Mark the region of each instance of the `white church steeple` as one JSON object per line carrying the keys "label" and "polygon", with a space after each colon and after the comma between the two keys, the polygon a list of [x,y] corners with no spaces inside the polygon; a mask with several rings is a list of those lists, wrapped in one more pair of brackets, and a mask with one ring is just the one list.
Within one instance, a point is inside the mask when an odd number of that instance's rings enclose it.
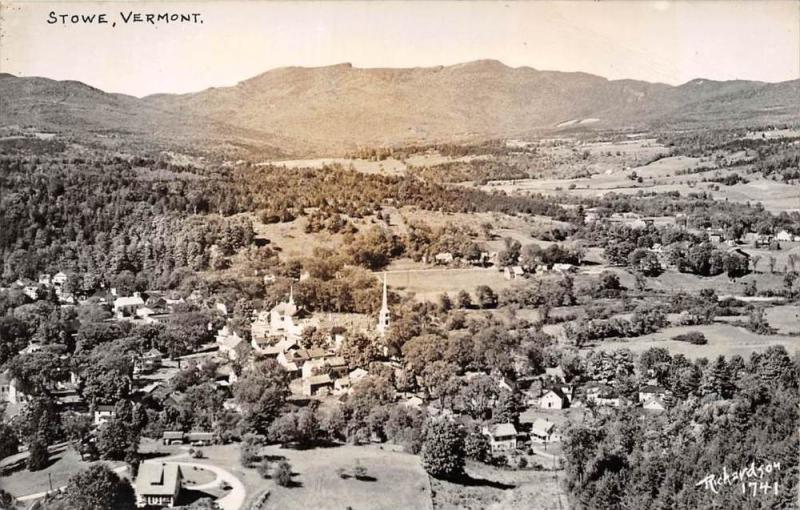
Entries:
{"label": "white church steeple", "polygon": [[387,279],[386,274],[384,271],[383,280],[383,287],[382,306],[379,313],[377,328],[378,333],[383,337],[389,329],[390,323],[390,312],[388,306],[388,302]]}

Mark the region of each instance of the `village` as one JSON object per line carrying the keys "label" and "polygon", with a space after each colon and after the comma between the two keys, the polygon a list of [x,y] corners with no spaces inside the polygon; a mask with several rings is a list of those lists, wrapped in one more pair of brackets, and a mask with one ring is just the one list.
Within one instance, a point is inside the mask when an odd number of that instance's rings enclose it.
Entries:
{"label": "village", "polygon": [[800,101],[796,1],[716,2],[205,2],[182,13],[148,13],[127,3],[105,18],[94,6],[11,0],[0,9],[0,510],[800,510]]}
{"label": "village", "polygon": [[[424,383],[416,385],[405,382],[416,373],[408,358],[393,350],[388,338],[398,314],[392,311],[387,273],[375,273],[381,289],[380,307],[376,314],[310,312],[295,301],[294,288],[310,277],[304,272],[295,283],[270,273],[261,277],[265,286],[288,283],[288,293],[268,310],[252,310],[244,323],[229,312],[235,304],[206,299],[196,292],[184,298],[172,292],[135,292],[123,296],[114,288],[88,296],[68,292],[68,274],[41,274],[37,281],[15,280],[6,291],[22,293],[29,301],[47,300],[68,308],[90,307],[107,310],[105,322],[130,327],[164,326],[176,310],[188,305],[207,311],[206,341],[177,356],[153,347],[132,353],[129,386],[122,391],[132,406],[148,408],[163,415],[190,412],[200,403],[193,398],[187,409],[186,394],[175,378],[207,381],[221,409],[241,417],[253,412],[233,391],[238,382],[267,363],[284,374],[287,386],[286,404],[296,409],[312,409],[314,413],[352,398],[353,392],[368,392],[376,380],[393,381],[388,404],[433,417],[470,417],[470,408],[481,405],[509,407],[489,412],[493,419],[478,423],[476,443],[486,450],[473,455],[487,463],[522,469],[562,469],[562,431],[572,422],[614,408],[636,408],[644,420],[673,406],[676,396],[652,370],[635,374],[639,385],[632,390],[627,386],[634,367],[629,355],[600,352],[600,363],[621,364],[613,368],[597,368],[599,374],[590,378],[574,376],[574,367],[514,361],[515,370],[465,370],[450,376],[451,391],[427,381],[437,373],[416,372]],[[152,448],[168,447],[166,461],[143,461],[132,480],[138,506],[176,506],[185,500],[180,491],[198,492],[216,501],[221,508],[234,510],[244,503],[244,487],[228,465],[204,457],[203,448],[245,448],[216,422],[205,420],[206,428],[163,429],[156,438],[143,433]],[[77,445],[83,463],[106,456],[97,447],[97,436],[131,406],[106,398],[84,398],[85,383],[76,371],[64,369],[58,377],[51,373],[44,388],[56,404],[56,413],[87,417],[87,425]],[[571,262],[530,263],[518,246],[516,255],[484,251],[471,260],[445,251],[431,257],[430,270],[446,271],[461,267],[476,267],[496,272],[498,279],[512,283],[532,278],[569,278],[600,273],[596,267],[584,265],[585,252]],[[773,233],[747,233],[734,240],[722,230],[692,231],[693,235],[705,235],[709,243],[755,270],[762,257],[774,272],[774,252],[800,246],[800,237],[783,230]],[[0,398],[7,403],[6,416],[13,424],[14,414],[36,399],[9,369],[0,376]],[[656,220],[634,214],[605,215],[598,207],[585,211],[585,223],[623,224],[632,229],[653,229]],[[676,263],[667,255],[671,248],[655,243],[637,265],[647,274],[676,270]],[[192,485],[184,475],[189,466],[170,458],[190,457],[224,472],[206,483]],[[70,357],[66,347],[32,342],[17,353],[33,359],[44,351],[65,361]],[[3,474],[8,475],[26,466],[29,451],[2,460]],[[364,449],[387,441],[381,429],[374,429],[365,436],[352,439]],[[480,390],[469,397],[457,395],[459,386],[475,382]],[[48,492],[39,486],[34,494],[13,494],[18,501],[26,501]],[[294,430],[287,441],[313,441]],[[687,229],[685,217],[677,217],[672,225]],[[454,405],[455,398],[469,398],[470,402]],[[353,353],[354,338],[362,352]],[[458,296],[459,300],[473,302],[472,297]],[[785,259],[794,265],[797,254]]]}

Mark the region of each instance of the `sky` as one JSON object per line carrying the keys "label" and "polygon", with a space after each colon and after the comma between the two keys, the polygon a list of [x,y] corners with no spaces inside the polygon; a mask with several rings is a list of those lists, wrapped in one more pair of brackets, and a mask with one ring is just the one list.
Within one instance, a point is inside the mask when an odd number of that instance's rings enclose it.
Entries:
{"label": "sky", "polygon": [[[698,78],[722,80],[747,79],[774,82],[800,78],[800,2],[796,0],[734,1],[654,1],[404,2],[376,1],[348,2],[124,2],[16,1],[0,0],[0,71],[16,75],[78,80],[106,91],[140,96],[160,92],[181,93],[232,85],[273,68],[288,66],[321,66],[348,62],[357,67],[406,67],[448,65],[480,59],[497,59],[512,67],[527,66],[542,70],[583,71],[613,79],[636,79],[677,85]],[[202,23],[171,24],[124,23],[119,13],[199,13]],[[109,23],[49,23],[51,10],[55,16],[105,13]]]}

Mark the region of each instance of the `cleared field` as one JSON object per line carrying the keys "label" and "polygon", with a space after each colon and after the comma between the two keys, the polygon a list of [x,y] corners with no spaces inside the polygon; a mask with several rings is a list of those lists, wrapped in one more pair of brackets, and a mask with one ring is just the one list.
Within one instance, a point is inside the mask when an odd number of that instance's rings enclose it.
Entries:
{"label": "cleared field", "polygon": [[[488,190],[501,190],[511,193],[527,192],[576,197],[597,197],[612,191],[623,194],[634,194],[644,190],[658,193],[677,191],[683,194],[700,190],[710,191],[715,199],[739,202],[761,202],[766,209],[774,212],[800,210],[800,191],[797,186],[747,175],[748,182],[731,186],[719,186],[719,190],[710,190],[714,183],[702,183],[702,179],[713,173],[721,176],[736,172],[741,174],[741,169],[716,169],[713,162],[685,156],[665,157],[646,166],[637,166],[635,160],[630,166],[618,163],[607,167],[587,165],[593,175],[574,179],[555,178],[539,179],[523,179],[511,181],[491,181],[481,188]],[[709,167],[708,172],[679,174],[700,167]],[[628,177],[634,171],[643,182],[636,182]],[[741,153],[726,155],[731,159],[740,158]]]}
{"label": "cleared field", "polygon": [[282,259],[310,256],[315,247],[335,248],[341,245],[343,236],[326,232],[321,232],[309,234],[304,231],[306,219],[302,217],[291,222],[281,223],[265,224],[258,222],[253,217],[253,225],[256,237],[269,240],[271,248],[279,250]]}
{"label": "cleared field", "polygon": [[453,296],[463,289],[473,293],[473,298],[475,288],[481,285],[487,285],[496,292],[501,289],[508,288],[512,282],[504,278],[503,273],[494,268],[433,269],[406,269],[394,270],[390,268],[387,272],[388,285],[394,290],[409,293],[414,293],[418,300],[436,300],[441,293],[446,292]]}
{"label": "cleared field", "polygon": [[335,158],[322,158],[299,160],[269,161],[261,162],[259,166],[272,165],[289,169],[306,168],[321,168],[327,165],[339,164],[346,168],[351,166],[357,171],[364,173],[376,173],[390,175],[403,175],[409,166],[422,167],[438,165],[451,162],[466,162],[478,159],[488,159],[492,156],[484,155],[472,155],[455,158],[434,153],[414,155],[404,160],[398,160],[394,158],[388,158],[382,161],[373,161],[361,159]]}
{"label": "cleared field", "polygon": [[[264,454],[276,457],[285,457],[293,468],[295,486],[286,488],[267,480],[271,492],[266,506],[283,510],[305,509],[326,510],[339,510],[347,508],[379,510],[386,509],[432,509],[430,487],[427,475],[422,468],[418,456],[392,451],[371,446],[346,446],[305,450],[284,449],[277,446],[271,446],[263,449]],[[340,468],[351,475],[357,463],[367,469],[367,479],[359,480],[352,477],[342,478],[336,472]]]}
{"label": "cleared field", "polygon": [[[752,352],[762,351],[772,345],[784,345],[788,352],[792,353],[800,348],[800,337],[796,336],[766,335],[759,335],[742,328],[726,324],[715,323],[710,325],[670,327],[656,333],[632,339],[628,341],[607,341],[599,344],[593,349],[609,351],[624,348],[629,349],[635,353],[639,353],[651,347],[662,347],[668,349],[673,355],[680,353],[691,359],[702,357],[713,358],[719,355],[723,355],[727,357],[738,354],[747,359]],[[707,345],[693,345],[688,343],[671,340],[676,335],[687,333],[692,331],[698,331],[704,334],[708,341]]]}
{"label": "cleared field", "polygon": [[770,325],[778,330],[779,333],[784,334],[800,335],[800,305],[785,305],[769,308],[766,312],[765,317]]}
{"label": "cleared field", "polygon": [[[735,280],[732,280],[723,274],[712,277],[702,277],[687,273],[680,273],[676,271],[667,271],[656,277],[647,279],[650,288],[672,292],[683,291],[693,293],[709,288],[714,289],[720,295],[742,295],[746,286],[755,281],[757,289],[761,290],[782,288],[784,275],[780,273],[771,274],[762,272],[757,274],[749,274]],[[766,269],[766,262],[762,260],[759,264],[759,271]]]}
{"label": "cleared field", "polygon": [[561,487],[563,474],[557,471],[511,470],[501,469],[479,463],[468,463],[467,471],[472,480],[466,484],[454,483],[431,478],[434,506],[438,510],[481,510],[485,509],[498,510],[565,510],[569,508],[566,496]]}

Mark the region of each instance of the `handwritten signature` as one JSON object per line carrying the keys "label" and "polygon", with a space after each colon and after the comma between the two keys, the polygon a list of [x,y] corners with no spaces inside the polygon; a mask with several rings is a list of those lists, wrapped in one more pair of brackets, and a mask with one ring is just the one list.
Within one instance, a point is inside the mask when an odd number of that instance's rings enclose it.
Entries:
{"label": "handwritten signature", "polygon": [[[731,486],[741,483],[743,485],[755,485],[754,482],[747,483],[748,481],[756,479],[760,480],[771,473],[779,471],[781,467],[780,462],[766,462],[757,466],[754,461],[749,465],[737,470],[728,470],[726,466],[723,466],[722,474],[710,474],[705,477],[695,484],[695,486],[702,487],[717,494],[722,487]],[[775,484],[777,493],[777,481]]]}

